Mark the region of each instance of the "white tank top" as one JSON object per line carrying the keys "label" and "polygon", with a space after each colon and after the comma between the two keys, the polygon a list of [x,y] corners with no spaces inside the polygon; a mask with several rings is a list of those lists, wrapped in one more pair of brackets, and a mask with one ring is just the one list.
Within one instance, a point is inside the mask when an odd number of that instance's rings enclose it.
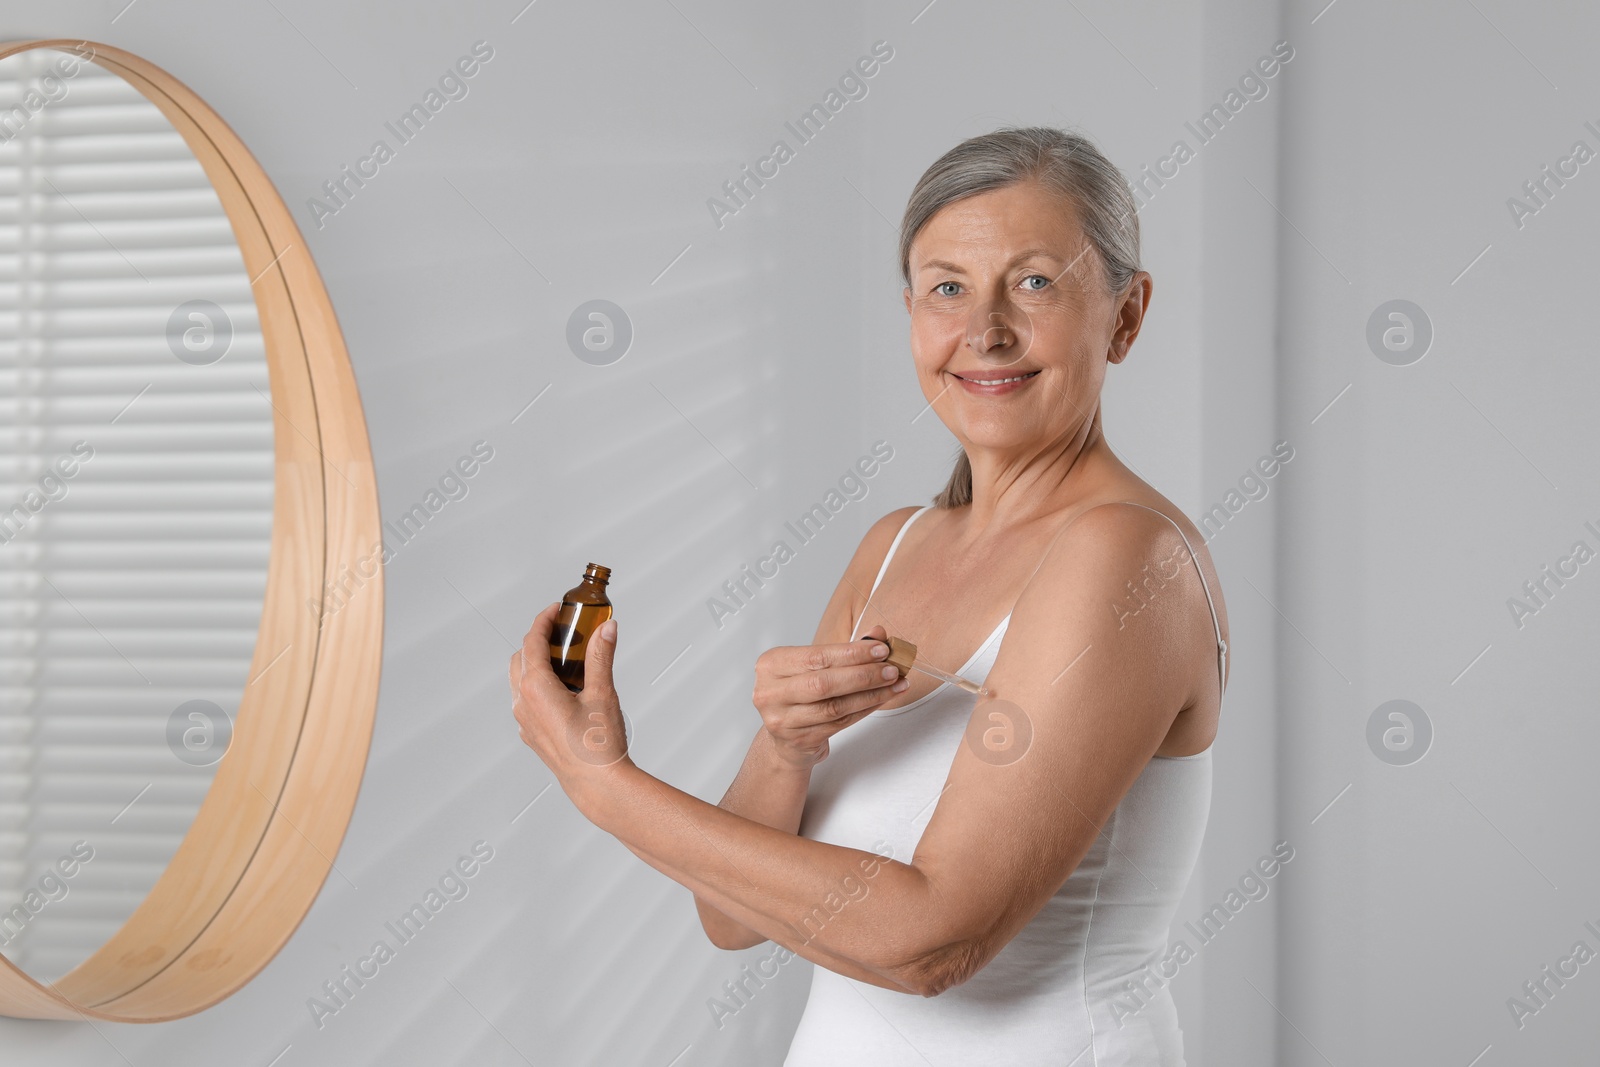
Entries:
{"label": "white tank top", "polygon": [[[1172,919],[1195,864],[1209,811],[1212,769],[1210,747],[1189,757],[1153,757],[1128,791],[1081,862],[1035,917],[976,976],[931,998],[887,990],[815,966],[810,993],[783,1067],[978,1067],[991,1064],[1009,1067],[1183,1067],[1183,1039],[1167,984],[1177,966],[1167,942]],[[902,707],[874,713],[830,738],[830,755],[814,768],[799,833],[804,837],[909,861],[939,797],[977,698],[944,682],[936,690]],[[955,673],[979,681],[987,677],[1010,619],[1010,614]],[[910,515],[890,547],[872,587],[875,592],[905,531],[931,504]],[[1206,585],[1219,651],[1219,671],[1225,676],[1226,644]]]}

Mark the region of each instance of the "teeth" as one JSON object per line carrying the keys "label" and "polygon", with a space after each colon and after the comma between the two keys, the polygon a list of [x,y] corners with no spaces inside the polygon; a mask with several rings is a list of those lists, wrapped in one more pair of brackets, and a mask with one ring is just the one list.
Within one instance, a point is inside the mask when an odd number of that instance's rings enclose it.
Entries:
{"label": "teeth", "polygon": [[1038,372],[1029,372],[1028,374],[1004,379],[992,380],[963,379],[977,384],[994,385],[1023,380],[1032,376]]}

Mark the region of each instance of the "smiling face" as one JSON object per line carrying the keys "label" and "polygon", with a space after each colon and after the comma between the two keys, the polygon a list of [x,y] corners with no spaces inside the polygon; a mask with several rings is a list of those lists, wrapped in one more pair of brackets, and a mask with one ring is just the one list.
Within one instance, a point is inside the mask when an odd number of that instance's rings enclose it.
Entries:
{"label": "smiling face", "polygon": [[1108,292],[1099,255],[1083,234],[1071,202],[1032,180],[961,198],[939,210],[916,235],[910,250],[911,283],[904,296],[911,319],[911,347],[922,392],[964,446],[1032,449],[1077,434],[1095,413],[1107,362],[1121,362],[1137,333],[1151,287],[1149,274],[1139,271],[1125,296]]}

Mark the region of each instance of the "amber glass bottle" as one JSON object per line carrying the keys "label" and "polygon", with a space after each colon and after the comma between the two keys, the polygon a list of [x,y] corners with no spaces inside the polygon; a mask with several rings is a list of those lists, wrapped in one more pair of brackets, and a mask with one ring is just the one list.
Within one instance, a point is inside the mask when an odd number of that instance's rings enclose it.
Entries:
{"label": "amber glass bottle", "polygon": [[570,691],[579,692],[583,689],[585,656],[589,641],[599,626],[611,617],[613,610],[606,588],[611,572],[609,568],[595,563],[588,563],[581,583],[565,593],[551,634],[550,655],[552,668]]}

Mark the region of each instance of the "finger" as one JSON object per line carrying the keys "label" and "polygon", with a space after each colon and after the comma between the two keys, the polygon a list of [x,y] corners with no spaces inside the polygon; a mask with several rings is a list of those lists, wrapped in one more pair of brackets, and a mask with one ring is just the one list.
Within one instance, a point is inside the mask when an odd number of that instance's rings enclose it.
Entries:
{"label": "finger", "polygon": [[896,695],[889,686],[839,698],[830,705],[832,713],[829,717],[813,725],[813,728],[826,730],[830,736],[859,721],[878,709],[891,698]]}
{"label": "finger", "polygon": [[833,667],[795,677],[790,683],[795,687],[795,703],[817,703],[851,694],[893,685],[902,677],[897,668],[880,660],[857,665]]}
{"label": "finger", "polygon": [[834,667],[849,666],[882,662],[890,652],[884,641],[864,637],[854,641],[786,647],[778,663],[779,673],[787,676],[801,675]]}
{"label": "finger", "polygon": [[870,692],[891,687],[901,680],[902,676],[897,668],[880,661],[858,666],[834,668],[825,673],[829,681],[828,696],[834,700],[853,694]]}
{"label": "finger", "polygon": [[873,710],[896,695],[892,682],[884,682],[876,687],[847,693],[796,707],[792,727],[800,729],[827,726],[836,730],[849,723],[839,721],[859,712]]}
{"label": "finger", "polygon": [[584,659],[584,679],[583,698],[597,696],[608,698],[615,693],[613,681],[613,666],[615,657],[617,621],[612,617],[598,627]]}
{"label": "finger", "polygon": [[854,724],[872,713],[876,709],[873,707],[869,707],[844,716],[835,722],[840,730]]}
{"label": "finger", "polygon": [[553,681],[558,681],[549,663],[549,645],[554,622],[560,608],[560,602],[553,602],[536,616],[517,654],[519,660],[516,677],[519,687],[528,675],[538,676],[544,675]]}
{"label": "finger", "polygon": [[842,714],[838,717],[856,721],[850,716],[861,717],[902,693],[904,689],[898,692],[894,689],[895,682],[839,698]]}
{"label": "finger", "polygon": [[533,651],[535,645],[543,645],[547,653],[554,626],[554,621],[560,609],[560,602],[552,602],[536,615],[523,641],[523,651]]}

